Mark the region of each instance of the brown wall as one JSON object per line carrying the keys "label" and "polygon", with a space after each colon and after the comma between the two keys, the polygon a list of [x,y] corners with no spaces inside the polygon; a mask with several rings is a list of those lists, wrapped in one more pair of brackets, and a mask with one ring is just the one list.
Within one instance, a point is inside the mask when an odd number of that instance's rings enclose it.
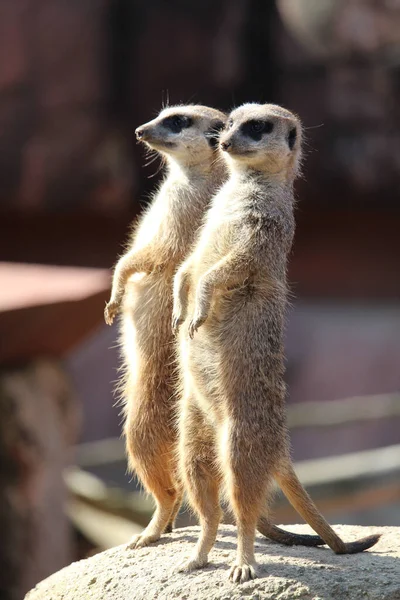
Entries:
{"label": "brown wall", "polygon": [[267,4],[264,0],[204,1],[200,3],[120,0],[3,0],[0,7],[0,142],[0,259],[110,267],[125,237],[129,220],[140,210],[139,199],[146,197],[157,181],[152,176],[158,165],[143,168],[143,153],[133,141],[133,128],[154,115],[164,100],[205,102],[227,109],[246,100],[277,101],[300,113],[306,128],[304,178],[298,183],[298,228],[291,275],[299,295],[377,298],[398,296],[400,289],[396,266],[400,257],[398,185],[400,133],[398,52],[400,33],[399,12],[394,3],[382,3],[378,0],[324,2],[325,11],[321,19],[317,0],[278,0]]}

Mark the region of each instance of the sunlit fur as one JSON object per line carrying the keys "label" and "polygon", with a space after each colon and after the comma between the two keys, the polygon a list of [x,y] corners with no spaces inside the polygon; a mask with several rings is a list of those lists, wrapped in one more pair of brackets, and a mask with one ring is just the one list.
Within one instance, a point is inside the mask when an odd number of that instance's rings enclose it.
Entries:
{"label": "sunlit fur", "polygon": [[[219,493],[224,490],[235,515],[238,529],[238,545],[237,558],[230,572],[231,581],[242,582],[256,576],[254,541],[256,526],[261,515],[267,516],[266,498],[270,497],[272,481],[276,479],[292,504],[336,553],[360,551],[376,543],[378,536],[350,544],[344,544],[323,518],[298,481],[291,462],[285,410],[284,357],[283,337],[287,294],[286,267],[295,229],[293,183],[298,172],[301,152],[301,123],[295,115],[275,105],[246,104],[230,114],[231,124],[221,135],[221,148],[231,174],[229,179],[213,199],[194,251],[179,269],[174,281],[174,324],[180,325],[179,346],[182,381],[179,452],[181,473],[191,504],[197,513],[201,524],[201,535],[192,557],[181,566],[181,570],[190,570],[206,564],[209,552],[214,543],[220,518]],[[274,128],[257,142],[243,134],[242,126],[253,118],[274,122]],[[289,145],[289,133],[294,126],[298,132],[292,150]]]}
{"label": "sunlit fur", "polygon": [[[298,117],[286,109],[277,105],[245,104],[232,112],[228,120],[234,124],[228,124],[220,138],[221,144],[229,139],[231,146],[225,154],[225,159],[230,170],[236,173],[242,169],[246,171],[253,168],[268,173],[270,177],[283,183],[291,183],[299,175],[302,152],[301,148],[302,136],[302,126]],[[268,120],[273,126],[272,133],[264,134],[260,141],[254,141],[240,133],[240,126],[247,120]],[[292,128],[296,128],[296,139],[293,149],[289,149],[288,140],[289,133]]]}
{"label": "sunlit fur", "polygon": [[[152,494],[156,502],[156,511],[150,523],[143,533],[132,540],[131,547],[140,547],[158,539],[164,530],[171,527],[181,502],[181,492],[175,476],[173,447],[176,441],[176,432],[173,421],[175,372],[173,336],[171,326],[172,302],[172,281],[175,270],[189,251],[202,218],[211,198],[223,181],[225,170],[221,161],[215,161],[215,149],[209,144],[209,136],[215,124],[225,120],[225,114],[203,106],[180,106],[165,108],[157,118],[138,128],[144,132],[141,139],[164,156],[166,163],[165,177],[147,209],[135,227],[127,251],[117,264],[114,273],[111,298],[105,310],[105,319],[109,324],[122,306],[121,328],[121,342],[124,373],[119,386],[124,405],[125,421],[124,429],[130,468],[135,471],[147,491]],[[167,115],[190,115],[193,119],[193,126],[174,134],[164,128],[162,122]]]}
{"label": "sunlit fur", "polygon": [[[122,373],[118,387],[124,407],[127,448],[130,466],[138,475],[148,492],[154,495],[157,507],[154,517],[145,532],[132,541],[132,547],[142,546],[158,539],[163,530],[171,530],[181,502],[180,486],[175,476],[173,447],[176,441],[176,432],[173,414],[176,403],[173,396],[174,386],[174,357],[170,324],[172,308],[172,274],[189,250],[209,201],[225,176],[225,162],[214,150],[220,128],[225,123],[225,115],[213,109],[202,106],[178,106],[165,108],[157,118],[139,128],[141,139],[149,151],[162,156],[167,168],[165,178],[148,209],[135,228],[126,252],[117,265],[114,273],[112,295],[105,312],[106,321],[111,323],[123,300],[124,311],[121,323]],[[285,544],[319,545],[321,541],[320,537],[295,534],[278,528],[265,518],[259,522],[259,530],[267,537]],[[168,131],[163,125],[164,119],[176,115],[187,116],[192,119],[192,126],[184,129],[178,134]]]}

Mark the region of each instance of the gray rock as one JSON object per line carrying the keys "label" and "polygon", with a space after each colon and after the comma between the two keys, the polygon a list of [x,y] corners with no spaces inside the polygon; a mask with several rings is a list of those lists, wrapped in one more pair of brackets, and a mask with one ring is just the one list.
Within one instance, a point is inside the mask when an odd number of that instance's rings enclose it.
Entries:
{"label": "gray rock", "polygon": [[[199,527],[180,528],[151,547],[137,550],[127,549],[126,545],[119,546],[90,558],[70,565],[40,583],[27,595],[25,600],[195,600],[233,600],[237,599],[256,600],[294,600],[357,600],[400,600],[400,527],[371,527],[335,526],[335,530],[347,541],[378,532],[382,532],[382,538],[374,548],[361,554],[336,556],[329,548],[282,547],[257,536],[257,558],[259,565],[259,579],[238,585],[230,583],[227,578],[229,565],[234,560],[236,544],[236,530],[232,526],[220,525],[217,543],[210,555],[210,563],[206,568],[187,574],[175,573],[176,566],[189,555],[198,535]],[[309,532],[308,526],[297,525],[287,527],[296,532]]]}

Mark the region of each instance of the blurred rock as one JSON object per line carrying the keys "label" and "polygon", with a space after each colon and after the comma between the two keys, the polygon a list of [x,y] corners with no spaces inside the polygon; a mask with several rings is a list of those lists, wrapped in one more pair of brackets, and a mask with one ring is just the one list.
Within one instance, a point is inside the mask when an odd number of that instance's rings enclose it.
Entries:
{"label": "blurred rock", "polygon": [[0,375],[0,528],[1,533],[0,556],[0,596],[2,600],[18,600],[37,582],[70,562],[72,558],[71,533],[65,513],[66,489],[62,476],[63,467],[69,464],[71,447],[76,443],[80,414],[63,371],[55,362],[37,361],[26,367],[4,370]]}

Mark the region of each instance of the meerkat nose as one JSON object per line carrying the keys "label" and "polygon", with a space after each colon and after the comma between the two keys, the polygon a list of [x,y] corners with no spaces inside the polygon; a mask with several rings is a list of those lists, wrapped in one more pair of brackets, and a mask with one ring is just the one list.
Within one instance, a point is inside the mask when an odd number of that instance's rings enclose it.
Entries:
{"label": "meerkat nose", "polygon": [[136,137],[138,140],[142,139],[144,134],[144,130],[140,128],[137,128],[135,131]]}
{"label": "meerkat nose", "polygon": [[227,151],[228,149],[231,145],[231,143],[229,142],[221,142],[220,146],[223,151]]}

